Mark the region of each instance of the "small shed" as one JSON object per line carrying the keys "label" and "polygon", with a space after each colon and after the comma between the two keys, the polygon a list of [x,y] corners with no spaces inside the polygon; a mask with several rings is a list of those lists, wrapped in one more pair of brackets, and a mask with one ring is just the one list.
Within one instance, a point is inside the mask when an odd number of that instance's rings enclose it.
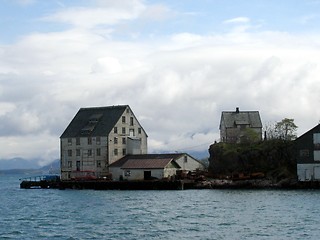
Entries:
{"label": "small shed", "polygon": [[149,154],[131,155],[127,155],[115,162],[109,166],[109,171],[112,175],[113,180],[143,180],[158,179],[169,178],[176,175],[176,170],[184,170],[193,171],[198,169],[203,170],[204,168],[203,164],[198,161],[189,155],[185,153],[179,154]]}
{"label": "small shed", "polygon": [[297,176],[299,181],[320,181],[320,124],[319,124],[313,128],[296,139],[295,142],[297,162]]}

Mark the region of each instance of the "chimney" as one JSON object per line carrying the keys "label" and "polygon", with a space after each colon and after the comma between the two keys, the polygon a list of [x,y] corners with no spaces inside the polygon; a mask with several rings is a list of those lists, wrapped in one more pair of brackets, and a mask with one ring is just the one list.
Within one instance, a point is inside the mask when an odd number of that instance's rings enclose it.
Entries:
{"label": "chimney", "polygon": [[239,113],[239,107],[236,107],[236,113]]}

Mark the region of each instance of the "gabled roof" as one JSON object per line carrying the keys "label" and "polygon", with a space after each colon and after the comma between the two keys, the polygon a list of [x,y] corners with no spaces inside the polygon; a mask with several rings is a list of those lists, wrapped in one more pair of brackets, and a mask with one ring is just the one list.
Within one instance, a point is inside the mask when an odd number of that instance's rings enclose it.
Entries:
{"label": "gabled roof", "polygon": [[234,125],[248,125],[252,128],[262,128],[262,124],[259,113],[258,111],[241,111],[239,111],[238,107],[236,111],[223,111],[221,117],[220,127],[221,129],[221,124],[224,123],[224,127],[227,128],[232,128],[236,126]]}
{"label": "gabled roof", "polygon": [[117,106],[99,107],[85,108],[81,108],[72,120],[61,136],[61,138],[68,138],[86,136],[104,136],[108,134],[113,128],[124,112],[129,105],[119,105]]}
{"label": "gabled roof", "polygon": [[168,164],[172,163],[176,168],[180,168],[180,167],[176,162],[175,160],[179,158],[185,154],[141,154],[139,155],[127,155],[115,162],[110,165],[109,167],[118,167],[124,169],[160,169],[164,168],[169,165]]}
{"label": "gabled roof", "polygon": [[320,124],[317,125],[303,134],[297,138],[296,137],[295,142],[299,141],[301,139],[305,136],[311,133],[316,133],[320,132]]}

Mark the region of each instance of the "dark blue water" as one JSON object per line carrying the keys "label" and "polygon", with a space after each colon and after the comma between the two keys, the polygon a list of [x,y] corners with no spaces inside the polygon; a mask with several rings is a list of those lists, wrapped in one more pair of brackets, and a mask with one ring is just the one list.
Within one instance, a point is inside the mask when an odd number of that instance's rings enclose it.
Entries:
{"label": "dark blue water", "polygon": [[0,176],[0,239],[320,239],[320,191],[308,191],[222,190],[151,191],[104,191],[82,190],[19,189],[19,176]]}

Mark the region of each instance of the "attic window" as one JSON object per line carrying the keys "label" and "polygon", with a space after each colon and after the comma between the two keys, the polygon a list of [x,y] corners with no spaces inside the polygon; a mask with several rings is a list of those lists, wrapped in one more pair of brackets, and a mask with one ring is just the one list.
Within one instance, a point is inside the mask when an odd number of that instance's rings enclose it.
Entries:
{"label": "attic window", "polygon": [[81,129],[81,134],[89,134],[94,130],[95,126],[96,125],[89,125],[85,126],[85,127]]}
{"label": "attic window", "polygon": [[91,115],[89,119],[89,123],[97,123],[103,115],[104,114],[94,114],[92,115]]}

